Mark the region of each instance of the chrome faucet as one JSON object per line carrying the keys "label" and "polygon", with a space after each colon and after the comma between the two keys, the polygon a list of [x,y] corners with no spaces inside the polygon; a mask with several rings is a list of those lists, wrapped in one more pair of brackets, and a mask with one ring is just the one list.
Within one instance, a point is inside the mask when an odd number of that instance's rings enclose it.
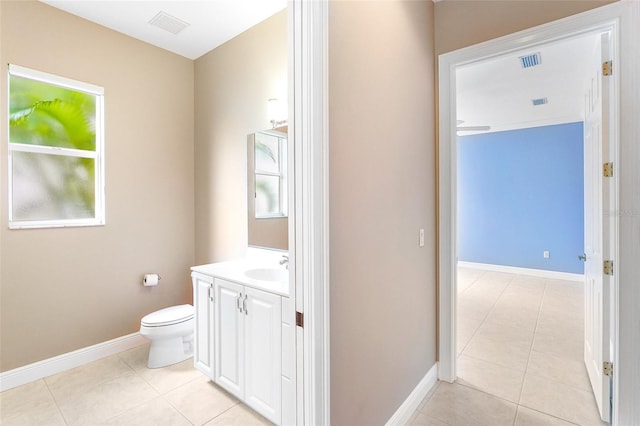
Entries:
{"label": "chrome faucet", "polygon": [[288,255],[283,255],[283,256],[279,263],[281,265],[285,265],[286,269],[288,269],[289,259]]}

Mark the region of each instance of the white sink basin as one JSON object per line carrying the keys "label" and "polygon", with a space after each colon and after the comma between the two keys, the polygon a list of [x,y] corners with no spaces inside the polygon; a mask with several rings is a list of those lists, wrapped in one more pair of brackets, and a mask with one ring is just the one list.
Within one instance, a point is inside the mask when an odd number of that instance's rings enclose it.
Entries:
{"label": "white sink basin", "polygon": [[283,269],[267,268],[257,268],[245,271],[245,275],[249,278],[263,281],[284,282],[288,282],[288,270]]}

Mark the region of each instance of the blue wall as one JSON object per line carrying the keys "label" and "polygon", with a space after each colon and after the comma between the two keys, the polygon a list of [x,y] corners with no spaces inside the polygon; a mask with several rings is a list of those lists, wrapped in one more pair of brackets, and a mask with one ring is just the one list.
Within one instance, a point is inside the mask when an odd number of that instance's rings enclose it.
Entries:
{"label": "blue wall", "polygon": [[[583,264],[577,257],[584,252],[583,225],[583,123],[575,123],[458,137],[458,192],[459,260],[473,262],[583,274]],[[544,250],[550,251],[550,258],[543,259]]]}

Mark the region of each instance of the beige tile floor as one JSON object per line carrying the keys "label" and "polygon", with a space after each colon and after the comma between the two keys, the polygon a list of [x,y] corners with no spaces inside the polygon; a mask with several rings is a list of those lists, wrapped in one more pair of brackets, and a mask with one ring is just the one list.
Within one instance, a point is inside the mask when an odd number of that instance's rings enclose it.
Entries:
{"label": "beige tile floor", "polygon": [[98,361],[0,393],[0,425],[5,426],[22,425],[43,426],[72,425],[139,426],[160,425],[174,426],[207,425],[271,425],[268,421],[241,403],[235,398],[214,384],[194,368],[192,359],[161,369],[146,369],[149,345],[144,345]]}
{"label": "beige tile floor", "polygon": [[410,421],[410,425],[485,425],[489,426],[514,425],[567,425],[598,426],[606,424],[600,421],[596,406],[582,358],[583,344],[583,288],[581,282],[549,279],[512,274],[483,271],[469,268],[458,268],[458,313],[457,322],[458,380],[454,383],[439,382],[421,404]]}
{"label": "beige tile floor", "polygon": [[[410,421],[411,425],[469,425],[490,426],[513,425],[601,425],[582,360],[583,330],[583,293],[581,283],[459,268],[458,289],[458,381],[453,384],[441,382],[426,397]],[[0,425],[56,425],[186,425],[264,425],[270,423],[221,389],[193,368],[191,359],[163,369],[146,369],[148,349],[146,345],[4,392],[0,394]]]}

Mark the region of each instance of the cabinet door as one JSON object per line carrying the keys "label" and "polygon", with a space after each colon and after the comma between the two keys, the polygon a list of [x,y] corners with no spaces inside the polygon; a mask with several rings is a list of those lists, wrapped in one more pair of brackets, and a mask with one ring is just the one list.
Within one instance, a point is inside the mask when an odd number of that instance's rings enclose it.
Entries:
{"label": "cabinet door", "polygon": [[216,382],[231,393],[242,399],[244,374],[242,361],[244,356],[243,321],[242,310],[243,287],[237,284],[216,278],[215,283],[217,304],[215,336],[216,354]]}
{"label": "cabinet door", "polygon": [[193,272],[192,277],[194,297],[194,367],[212,379],[214,378],[214,342],[213,338],[214,314],[214,298],[213,277]]}
{"label": "cabinet door", "polygon": [[281,297],[276,295],[246,287],[247,302],[244,314],[245,328],[245,402],[268,419],[277,424],[281,423]]}

